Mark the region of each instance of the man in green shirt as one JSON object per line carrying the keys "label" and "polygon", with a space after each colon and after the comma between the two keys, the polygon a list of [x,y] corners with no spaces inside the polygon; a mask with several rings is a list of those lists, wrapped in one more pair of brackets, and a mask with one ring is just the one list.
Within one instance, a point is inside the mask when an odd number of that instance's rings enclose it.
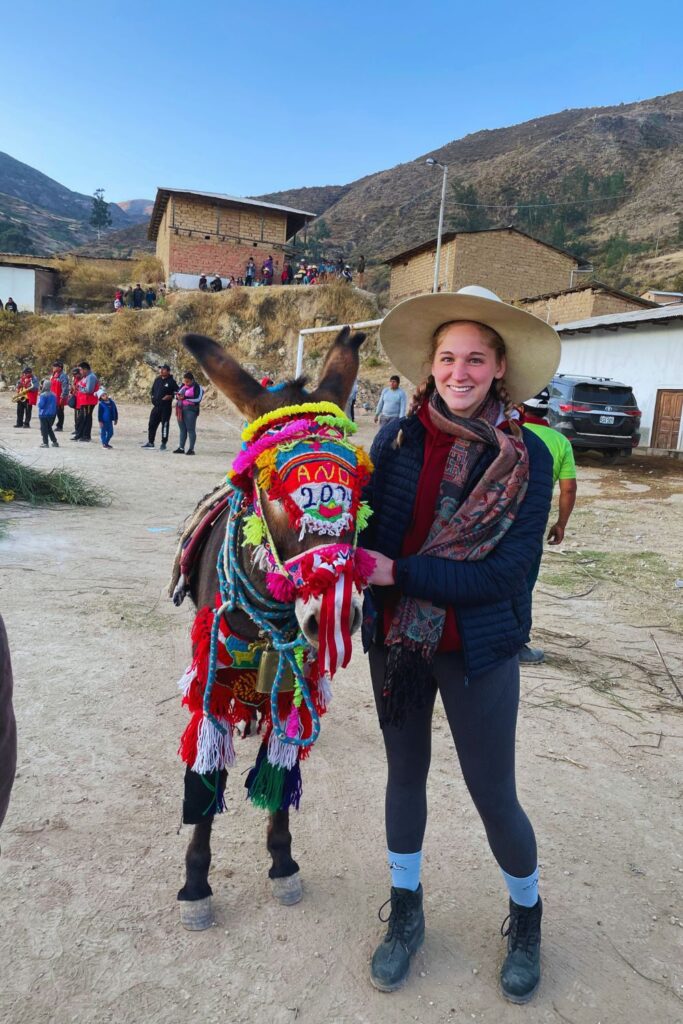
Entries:
{"label": "man in green shirt", "polygon": [[[523,427],[533,432],[542,439],[550,451],[553,461],[553,483],[559,482],[560,490],[558,517],[556,522],[551,526],[547,537],[548,543],[554,545],[562,543],[567,523],[575,504],[577,488],[576,479],[576,468],[572,447],[566,437],[550,427],[544,418],[548,411],[549,391],[546,389],[537,396],[523,404]],[[526,645],[519,652],[520,663],[536,664],[544,661],[544,650]],[[540,570],[541,554],[528,575],[529,592],[532,593]]]}

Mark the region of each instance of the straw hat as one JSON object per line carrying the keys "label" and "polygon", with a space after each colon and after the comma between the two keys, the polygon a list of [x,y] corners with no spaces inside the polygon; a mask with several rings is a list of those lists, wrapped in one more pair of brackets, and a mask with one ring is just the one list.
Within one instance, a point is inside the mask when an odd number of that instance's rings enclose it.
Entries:
{"label": "straw hat", "polygon": [[545,387],[556,372],[560,361],[561,348],[558,334],[549,324],[528,312],[504,302],[490,290],[472,284],[457,291],[422,295],[404,300],[391,310],[380,326],[380,338],[384,349],[393,366],[416,385],[430,373],[431,346],[435,331],[444,323],[459,320],[479,322],[493,328],[505,342],[507,366],[504,383],[513,402],[519,404]]}

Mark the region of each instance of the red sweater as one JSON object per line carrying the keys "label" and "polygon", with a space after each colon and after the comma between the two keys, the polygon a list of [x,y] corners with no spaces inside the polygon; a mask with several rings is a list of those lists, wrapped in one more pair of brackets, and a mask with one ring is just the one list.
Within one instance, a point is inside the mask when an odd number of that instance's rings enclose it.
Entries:
{"label": "red sweater", "polygon": [[[404,537],[401,552],[402,558],[418,553],[425,541],[433,523],[448,455],[453,443],[453,437],[435,427],[429,415],[428,404],[424,403],[417,415],[426,430],[423,464],[419,479],[411,523]],[[447,606],[443,635],[438,648],[438,652],[450,652],[462,649],[455,613],[453,606]],[[385,635],[389,628],[400,596],[399,590],[395,587],[385,601],[384,624]]]}

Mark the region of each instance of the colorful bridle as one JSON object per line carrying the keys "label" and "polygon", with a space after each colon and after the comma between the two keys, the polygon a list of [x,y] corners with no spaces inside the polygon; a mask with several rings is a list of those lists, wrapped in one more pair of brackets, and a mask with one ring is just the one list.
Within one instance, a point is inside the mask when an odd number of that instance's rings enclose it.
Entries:
{"label": "colorful bridle", "polygon": [[[292,770],[300,755],[316,741],[320,728],[318,709],[323,711],[330,697],[329,682],[339,665],[345,667],[351,655],[350,614],[353,591],[361,592],[372,568],[372,560],[356,547],[357,537],[372,513],[360,496],[371,471],[371,463],[363,449],[348,440],[357,428],[333,402],[308,402],[271,411],[247,426],[242,433],[243,445],[227,478],[233,487],[226,536],[218,561],[219,597],[213,620],[203,711],[206,739],[198,741],[200,748],[221,753],[200,759],[200,771],[213,771],[234,760],[229,727],[211,713],[211,692],[215,681],[220,622],[224,614],[239,608],[246,612],[278,655],[278,664],[270,695],[271,730],[267,746],[267,760],[271,768]],[[280,557],[263,508],[262,493],[272,502],[279,502],[301,541],[310,533],[324,542],[284,562]],[[301,632],[294,610],[295,599],[320,598],[318,650],[313,649]],[[258,591],[244,566],[244,549],[252,548],[250,561],[264,573],[270,597]],[[293,676],[293,691],[285,722],[281,721],[281,689],[288,668]],[[304,704],[308,711],[305,728],[299,711]]]}

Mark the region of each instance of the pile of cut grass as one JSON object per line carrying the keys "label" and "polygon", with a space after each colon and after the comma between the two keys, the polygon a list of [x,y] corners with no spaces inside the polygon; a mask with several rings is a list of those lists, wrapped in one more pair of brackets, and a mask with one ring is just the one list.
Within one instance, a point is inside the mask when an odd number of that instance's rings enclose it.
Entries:
{"label": "pile of cut grass", "polygon": [[54,469],[46,472],[26,465],[5,451],[0,451],[0,491],[12,492],[15,500],[28,502],[33,505],[64,504],[88,507],[95,507],[107,504],[110,496],[104,489],[95,486],[79,475],[62,469]]}

